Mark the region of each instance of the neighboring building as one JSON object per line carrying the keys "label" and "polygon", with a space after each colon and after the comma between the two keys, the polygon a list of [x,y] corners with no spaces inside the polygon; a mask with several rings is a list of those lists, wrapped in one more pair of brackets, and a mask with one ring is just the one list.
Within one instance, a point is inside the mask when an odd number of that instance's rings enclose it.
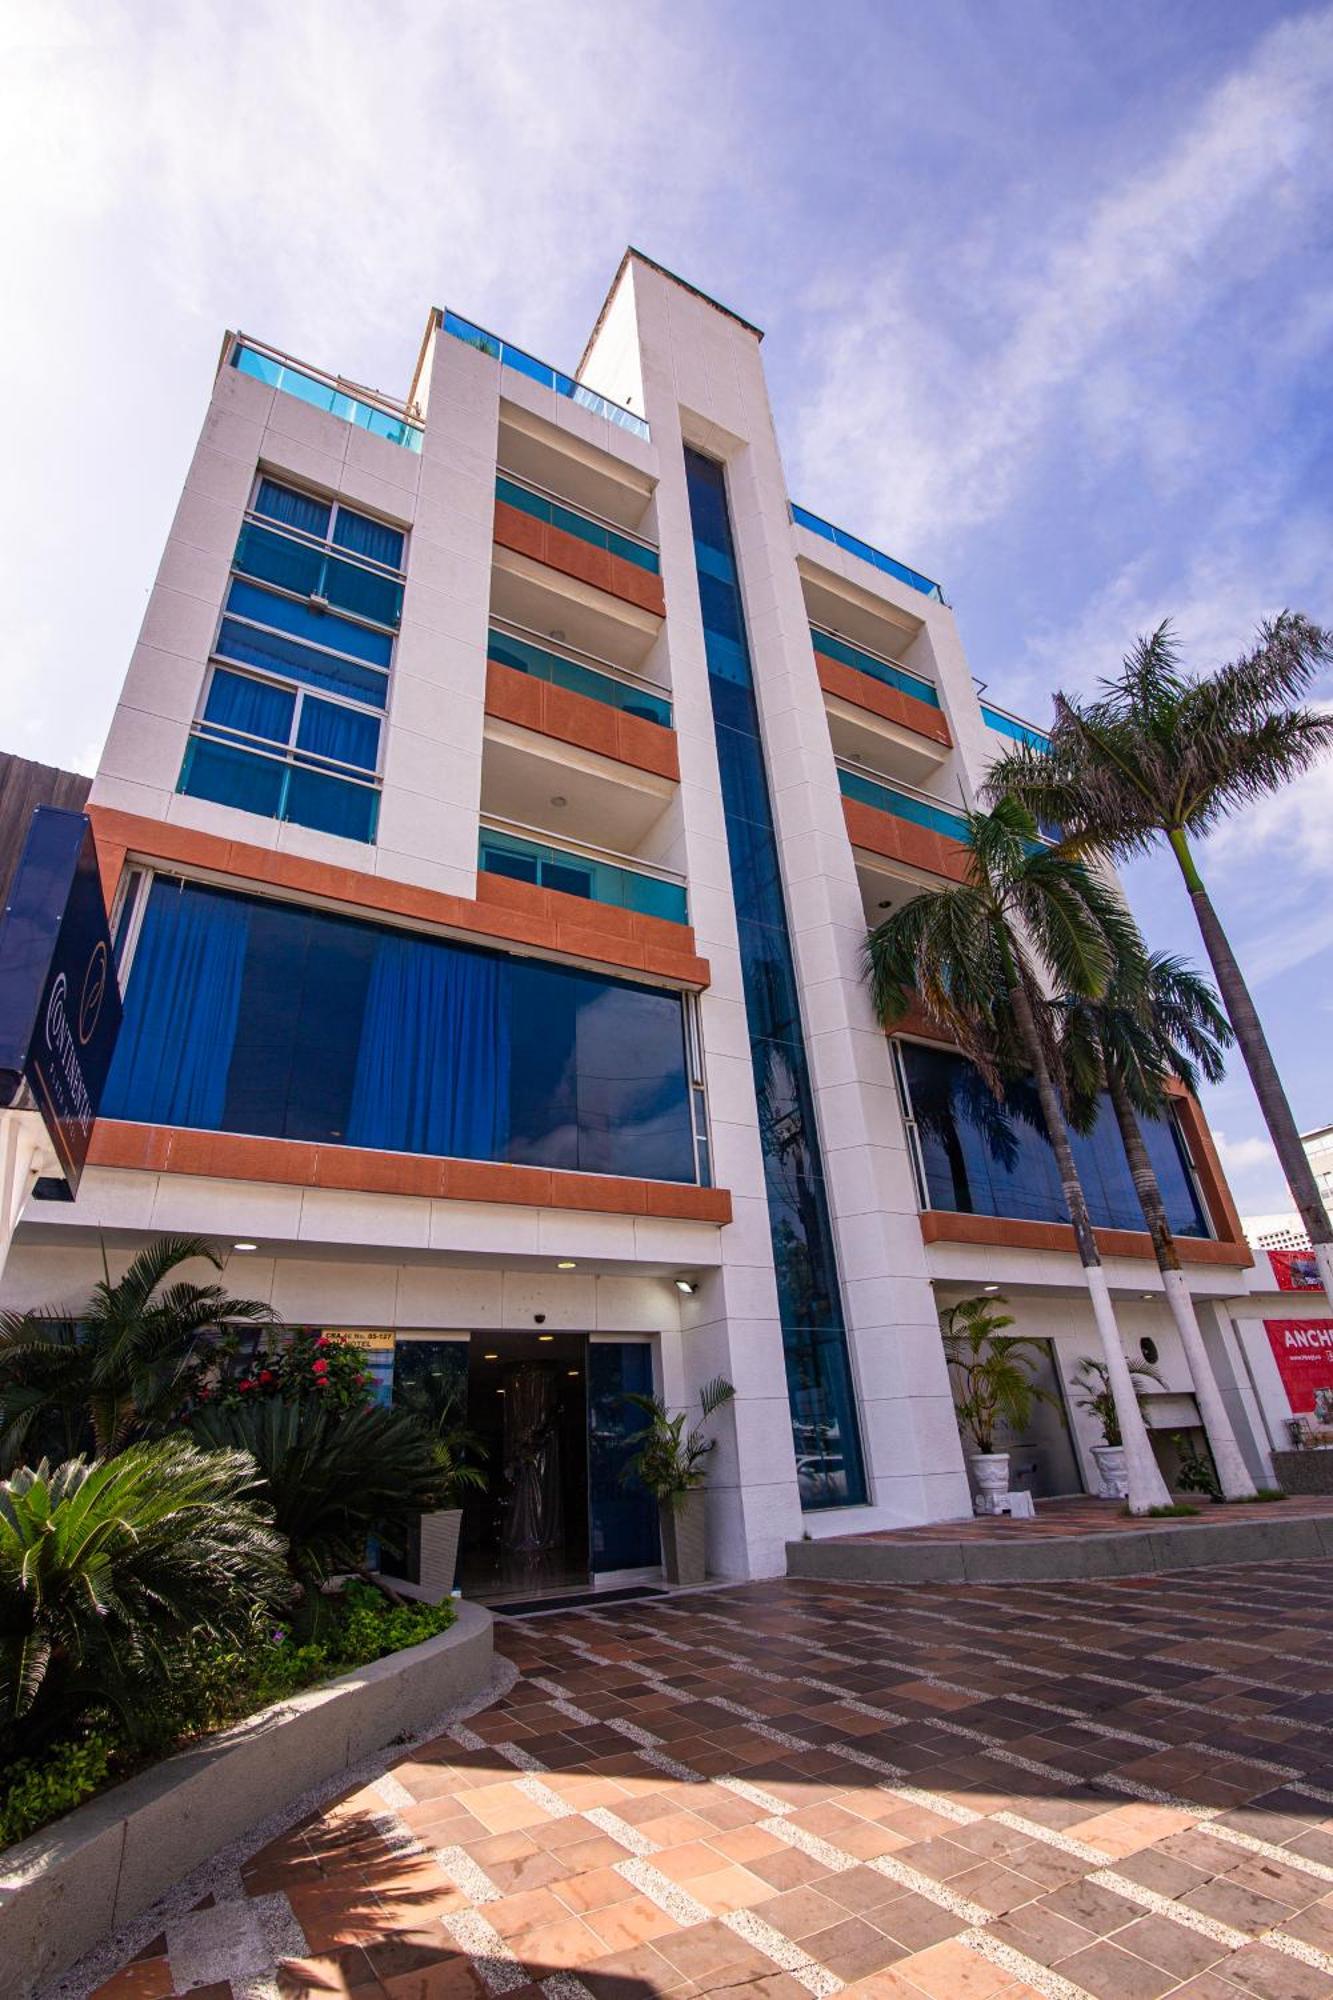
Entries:
{"label": "neighboring building", "polygon": [[66,771],[0,752],[0,910],[4,907],[35,807],[54,806],[73,811],[84,810],[92,782],[86,775]]}
{"label": "neighboring building", "polygon": [[[885,1041],[860,981],[865,927],[920,887],[957,876],[960,820],[998,746],[1034,730],[977,694],[948,604],[929,578],[789,502],[755,328],[633,251],[622,262],[576,377],[557,373],[451,313],[431,314],[408,402],[400,404],[231,334],[91,797],[128,1005],[122,1043],[78,1204],[30,1205],[5,1283],[5,1304],[72,1296],[152,1231],[201,1231],[237,1248],[227,1279],[296,1323],[351,1331],[389,1382],[457,1379],[489,1444],[493,1494],[468,1513],[469,1576],[498,1579],[527,1545],[550,1576],[628,1572],[656,1562],[653,1514],[621,1484],[628,1391],[656,1386],[677,1407],[719,1372],[737,1385],[710,1477],[712,1566],[731,1576],[780,1572],[788,1539],[965,1515],[971,1503],[936,1321],[940,1304],[998,1285],[1025,1332],[1049,1341],[1053,1390],[1096,1343],[1047,1145],[1021,1115],[1002,1144],[965,1064],[924,1026]],[[1198,1107],[1183,1098],[1150,1136],[1219,1374],[1258,1468],[1266,1440],[1231,1322],[1251,1257]],[[1162,1429],[1198,1421],[1114,1129],[1079,1143],[1124,1333],[1158,1355]],[[1055,1411],[1014,1462],[1038,1492],[1077,1489],[1091,1469],[1087,1418]],[[507,1502],[506,1470],[553,1436],[532,1518]]]}

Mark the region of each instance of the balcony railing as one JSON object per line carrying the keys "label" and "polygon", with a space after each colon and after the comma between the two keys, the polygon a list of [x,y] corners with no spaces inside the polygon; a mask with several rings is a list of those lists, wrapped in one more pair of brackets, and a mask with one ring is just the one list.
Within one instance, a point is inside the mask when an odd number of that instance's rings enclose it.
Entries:
{"label": "balcony railing", "polygon": [[872,807],[956,841],[963,841],[966,833],[966,822],[962,814],[923,792],[873,776],[838,759],[839,788],[844,797]]}
{"label": "balcony railing", "polygon": [[683,924],[687,921],[687,901],[683,878],[668,871],[658,870],[595,847],[551,843],[540,830],[489,817],[483,821],[479,844],[479,870],[600,903]]}
{"label": "balcony railing", "polygon": [[936,709],[941,707],[938,693],[934,685],[900,663],[858,647],[818,626],[811,625],[811,634],[816,650],[903,693]]}
{"label": "balcony railing", "polygon": [[501,665],[594,700],[626,714],[668,728],[672,727],[672,709],[670,701],[650,684],[622,669],[614,669],[603,663],[591,664],[591,656],[572,657],[551,651],[522,628],[496,622],[488,634],[488,658]]}
{"label": "balcony railing", "polygon": [[940,602],[944,601],[941,586],[927,577],[794,503],[788,503],[793,522],[914,589]]}
{"label": "balcony railing", "polygon": [[646,441],[650,435],[648,423],[641,417],[453,312],[445,310],[441,321],[444,331],[466,344],[492,356],[502,363]]}
{"label": "balcony railing", "polygon": [[363,392],[353,394],[338,378],[323,374],[243,338],[234,343],[230,362],[237,370],[334,416],[418,454],[422,450],[423,430],[390,404],[370,402]]}
{"label": "balcony railing", "polygon": [[1048,736],[1035,726],[1008,712],[983,701],[980,705],[983,722],[993,731],[1029,745],[1039,751],[1046,752],[1050,748]]}
{"label": "balcony railing", "polygon": [[654,574],[660,574],[660,556],[657,548],[642,538],[582,511],[571,508],[557,497],[501,471],[496,480],[496,498],[504,503]]}

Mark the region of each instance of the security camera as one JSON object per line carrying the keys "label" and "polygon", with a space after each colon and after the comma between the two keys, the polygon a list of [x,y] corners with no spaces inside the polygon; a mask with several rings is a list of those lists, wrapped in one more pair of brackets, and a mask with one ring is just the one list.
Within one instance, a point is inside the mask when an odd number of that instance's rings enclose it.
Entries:
{"label": "security camera", "polygon": [[543,1325],[547,1319],[545,1313],[537,1313],[533,1315],[534,1321],[537,1325]]}

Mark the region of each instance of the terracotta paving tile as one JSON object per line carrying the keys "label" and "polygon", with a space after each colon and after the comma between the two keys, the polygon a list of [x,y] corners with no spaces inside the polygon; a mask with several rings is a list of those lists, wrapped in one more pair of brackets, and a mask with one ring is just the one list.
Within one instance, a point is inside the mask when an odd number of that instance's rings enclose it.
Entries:
{"label": "terracotta paving tile", "polygon": [[1159,1915],[1151,1914],[1138,1919],[1116,1934],[1115,1942],[1122,1948],[1174,1975],[1177,1980],[1193,1977],[1227,1956],[1226,1950],[1205,1937]]}
{"label": "terracotta paving tile", "polygon": [[1260,2000],[1327,2000],[1333,1989],[1333,1983],[1326,1974],[1304,1965],[1259,1943],[1245,1947],[1225,1962],[1224,1976],[1236,1987]]}
{"label": "terracotta paving tile", "polygon": [[607,1951],[619,1953],[679,1929],[675,1921],[647,1897],[634,1893],[631,1889],[628,1899],[583,1912],[584,1921]]}
{"label": "terracotta paving tile", "polygon": [[277,1969],[276,1983],[283,2000],[380,2000],[383,1990],[366,1957],[359,1949],[350,1948],[296,1960],[283,1960]]}
{"label": "terracotta paving tile", "polygon": [[175,1990],[169,1965],[165,1957],[146,1960],[138,1960],[126,1967],[94,1990],[89,2000],[166,2000]]}
{"label": "terracotta paving tile", "polygon": [[1102,1940],[1058,1963],[1053,1970],[1099,2000],[1157,2000],[1179,1982],[1175,1974],[1138,1958],[1108,1940]]}
{"label": "terracotta paving tile", "polygon": [[976,1953],[952,1940],[947,1940],[899,1961],[897,1968],[916,1989],[930,2000],[989,2000],[992,1995],[1005,1991],[1014,1984],[1010,1976]]}
{"label": "terracotta paving tile", "polygon": [[559,1920],[524,1931],[508,1940],[511,1948],[539,1979],[551,1971],[581,1967],[594,1962],[608,1948],[594,1930],[573,1914],[563,1913]]}

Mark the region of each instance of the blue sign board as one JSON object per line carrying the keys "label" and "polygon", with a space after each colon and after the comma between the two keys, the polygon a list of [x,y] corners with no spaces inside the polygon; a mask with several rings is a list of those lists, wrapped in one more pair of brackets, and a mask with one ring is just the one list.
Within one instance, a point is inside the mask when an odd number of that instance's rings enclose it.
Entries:
{"label": "blue sign board", "polygon": [[91,826],[85,814],[49,807],[37,807],[0,924],[0,1109],[34,1104],[41,1114],[72,1200],[78,1186],[120,1026],[122,1010]]}

